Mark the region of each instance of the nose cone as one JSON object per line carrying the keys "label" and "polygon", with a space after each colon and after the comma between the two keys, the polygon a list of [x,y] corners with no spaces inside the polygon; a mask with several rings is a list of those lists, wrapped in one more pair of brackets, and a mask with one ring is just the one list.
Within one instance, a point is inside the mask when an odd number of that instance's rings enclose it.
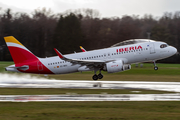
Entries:
{"label": "nose cone", "polygon": [[177,53],[177,49],[174,47],[172,47],[171,50],[172,55],[176,54]]}

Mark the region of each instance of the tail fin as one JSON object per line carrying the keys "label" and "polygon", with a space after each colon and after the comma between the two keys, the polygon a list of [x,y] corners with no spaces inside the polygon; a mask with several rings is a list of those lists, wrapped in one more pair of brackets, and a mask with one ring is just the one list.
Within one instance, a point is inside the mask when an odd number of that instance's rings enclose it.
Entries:
{"label": "tail fin", "polygon": [[17,40],[12,36],[7,36],[9,37],[4,37],[4,38],[9,50],[15,64],[19,64],[29,62],[35,60],[37,60],[37,57],[31,52],[23,45]]}

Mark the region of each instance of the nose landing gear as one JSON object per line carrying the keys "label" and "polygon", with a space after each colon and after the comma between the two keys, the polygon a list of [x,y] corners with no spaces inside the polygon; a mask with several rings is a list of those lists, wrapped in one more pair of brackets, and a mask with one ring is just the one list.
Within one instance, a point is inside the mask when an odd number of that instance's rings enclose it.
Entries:
{"label": "nose landing gear", "polygon": [[155,61],[153,61],[154,63],[154,70],[158,70],[158,66],[157,68]]}

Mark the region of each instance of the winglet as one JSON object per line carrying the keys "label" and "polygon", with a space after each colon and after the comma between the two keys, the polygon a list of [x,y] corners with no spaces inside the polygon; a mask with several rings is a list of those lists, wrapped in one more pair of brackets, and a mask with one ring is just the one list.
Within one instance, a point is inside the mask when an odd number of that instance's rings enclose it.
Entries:
{"label": "winglet", "polygon": [[55,48],[54,49],[56,53],[61,59],[65,57]]}
{"label": "winglet", "polygon": [[55,52],[56,52],[60,59],[67,61],[71,60],[65,57],[55,48],[54,47]]}
{"label": "winglet", "polygon": [[82,51],[82,52],[86,52],[86,51],[81,45],[80,47]]}

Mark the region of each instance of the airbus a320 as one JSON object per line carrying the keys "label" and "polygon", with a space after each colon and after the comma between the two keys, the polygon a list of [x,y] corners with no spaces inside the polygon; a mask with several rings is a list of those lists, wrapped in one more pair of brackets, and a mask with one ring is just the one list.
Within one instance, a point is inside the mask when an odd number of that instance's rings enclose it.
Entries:
{"label": "airbus a320", "polygon": [[[154,61],[154,69],[157,70],[158,68],[155,63],[155,61],[169,57],[175,54],[177,51],[176,47],[171,46],[164,42],[151,40],[147,39],[137,39],[127,40],[116,44],[108,48],[100,49],[96,50],[88,51],[81,47],[83,52],[76,53],[64,55],[60,53],[57,49],[54,49],[58,56],[51,57],[45,58],[40,58],[36,56],[17,40],[12,36],[4,37],[4,38],[14,62],[14,65],[6,67],[6,71],[10,71],[27,73],[46,74],[64,74],[76,72],[89,71],[94,71],[94,75],[92,77],[93,80],[97,80],[103,78],[101,71],[107,71],[108,73],[112,73],[125,71],[131,69],[131,64],[136,63]],[[98,70],[100,72],[97,74]]]}

